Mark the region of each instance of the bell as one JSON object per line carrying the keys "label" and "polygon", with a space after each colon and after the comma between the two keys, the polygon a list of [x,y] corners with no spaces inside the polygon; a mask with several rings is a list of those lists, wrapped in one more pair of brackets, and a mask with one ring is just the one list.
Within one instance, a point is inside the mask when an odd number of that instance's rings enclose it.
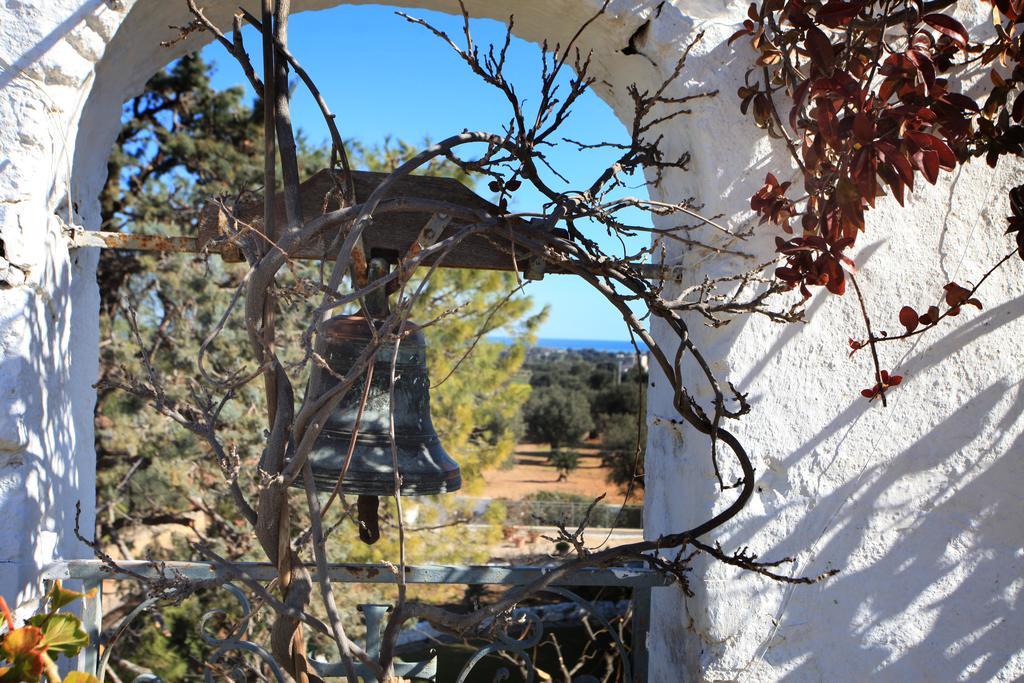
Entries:
{"label": "bell", "polygon": [[[406,323],[407,335],[399,342],[382,344],[377,350],[365,406],[359,417],[359,407],[366,388],[365,381],[353,385],[330,416],[314,444],[309,459],[318,491],[332,492],[343,472],[342,492],[365,496],[389,496],[395,493],[394,462],[390,435],[390,385],[395,343],[399,344],[394,376],[394,439],[401,482],[400,495],[430,495],[456,491],[462,486],[459,466],[445,451],[433,426],[431,417],[425,340],[422,331],[412,323]],[[370,325],[375,323],[362,315],[339,315],[325,322],[321,332],[326,343],[323,355],[332,373],[323,373],[322,388],[328,389],[350,370],[372,338]],[[345,465],[355,431],[356,437],[347,469]]]}

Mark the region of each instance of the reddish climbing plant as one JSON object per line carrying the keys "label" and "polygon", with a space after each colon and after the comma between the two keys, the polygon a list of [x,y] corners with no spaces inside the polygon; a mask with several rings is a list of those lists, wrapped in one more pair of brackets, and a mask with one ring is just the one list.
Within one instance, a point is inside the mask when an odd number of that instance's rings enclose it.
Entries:
{"label": "reddish climbing plant", "polygon": [[[865,228],[865,214],[887,193],[903,206],[906,196],[923,182],[936,184],[941,174],[980,156],[992,167],[1004,155],[1024,156],[1024,1],[993,0],[994,29],[987,38],[973,37],[952,12],[953,0],[762,0],[751,4],[742,27],[729,42],[747,37],[757,56],[739,92],[741,110],[772,136],[785,140],[803,185],[779,181],[779,173],[767,175],[764,186],[751,198],[751,206],[762,222],[776,225],[788,236],[776,238],[777,251],[784,261],[774,274],[789,289],[798,288],[806,299],[817,286],[839,296],[845,293],[848,280],[855,282],[854,262],[847,254]],[[964,306],[983,307],[975,292],[996,269],[1016,255],[1024,259],[1024,185],[1011,190],[1008,233],[1015,237],[1016,247],[970,287],[952,281],[945,285],[944,306],[904,307],[896,315],[904,331],[893,335],[874,332],[858,287],[856,291],[869,333],[865,339],[850,339],[851,354],[867,346],[871,349],[875,369],[874,386],[861,392],[867,399],[885,398],[885,392],[903,379],[880,368],[875,344],[920,334],[961,311]],[[967,67],[985,69],[989,86],[981,103],[966,94],[966,85],[949,77],[963,73]]]}

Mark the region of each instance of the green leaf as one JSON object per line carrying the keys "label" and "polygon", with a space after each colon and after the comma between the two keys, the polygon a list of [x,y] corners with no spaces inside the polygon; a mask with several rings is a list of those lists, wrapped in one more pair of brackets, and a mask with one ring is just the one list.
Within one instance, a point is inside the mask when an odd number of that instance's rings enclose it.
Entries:
{"label": "green leaf", "polygon": [[70,657],[75,655],[90,642],[88,635],[82,627],[80,620],[73,614],[59,613],[61,614],[38,615],[28,621],[38,626],[42,629],[44,642],[49,652],[55,652]]}
{"label": "green leaf", "polygon": [[61,581],[57,580],[54,583],[49,595],[50,600],[49,611],[54,612],[71,603],[83,597],[91,597],[95,593],[95,589],[87,593],[75,591],[63,588]]}

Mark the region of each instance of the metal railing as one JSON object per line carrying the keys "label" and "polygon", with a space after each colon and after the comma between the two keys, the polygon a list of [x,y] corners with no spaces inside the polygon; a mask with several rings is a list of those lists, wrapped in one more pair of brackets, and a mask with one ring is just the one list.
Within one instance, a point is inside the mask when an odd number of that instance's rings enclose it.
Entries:
{"label": "metal railing", "polygon": [[[492,623],[490,643],[473,636],[477,648],[456,675],[439,676],[436,654],[428,661],[408,662],[396,659],[395,674],[405,678],[439,683],[475,681],[474,673],[484,659],[498,657],[506,664],[513,661],[523,681],[534,681],[537,671],[533,656],[545,637],[545,618],[556,611],[559,619],[585,623],[591,638],[590,619],[608,631],[606,659],[617,658],[620,682],[643,683],[647,680],[646,637],[649,628],[651,588],[672,585],[673,578],[662,573],[634,566],[582,569],[542,590],[548,604],[538,607],[520,607],[500,623]],[[200,581],[223,588],[238,601],[242,617],[223,637],[207,628],[211,617],[224,615],[219,609],[205,612],[196,627],[210,649],[203,676],[211,682],[218,665],[242,653],[259,658],[265,673],[281,683],[287,679],[267,650],[247,637],[252,611],[246,593],[232,582],[243,576],[247,581],[270,582],[278,576],[273,566],[265,563],[234,563],[225,568],[205,563],[177,562],[122,562],[118,566],[134,574],[115,572],[98,560],[71,560],[50,566],[41,577],[46,580],[80,581],[86,591],[97,590],[84,601],[82,622],[90,637],[90,645],[79,654],[78,669],[95,675],[103,682],[113,646],[107,646],[99,653],[103,637],[103,581],[131,581],[139,578]],[[479,566],[451,566],[429,565],[407,567],[405,583],[473,586],[498,585],[512,588],[528,585],[553,567]],[[573,591],[590,587],[629,588],[632,617],[631,652],[598,607]],[[340,584],[397,584],[394,568],[386,565],[334,564],[327,569],[331,581]],[[379,655],[381,633],[389,605],[361,605],[367,629],[364,649],[372,657]],[[345,680],[342,663],[312,660],[320,675],[331,680]],[[113,631],[123,633],[137,616],[157,605],[159,596],[140,602]],[[369,683],[378,680],[361,664],[355,670],[362,681]],[[160,682],[155,674],[138,675],[134,683]],[[507,666],[497,672],[495,680],[508,680],[513,674]],[[238,670],[228,675],[231,680],[251,680]],[[585,674],[571,678],[576,683],[598,679]]]}

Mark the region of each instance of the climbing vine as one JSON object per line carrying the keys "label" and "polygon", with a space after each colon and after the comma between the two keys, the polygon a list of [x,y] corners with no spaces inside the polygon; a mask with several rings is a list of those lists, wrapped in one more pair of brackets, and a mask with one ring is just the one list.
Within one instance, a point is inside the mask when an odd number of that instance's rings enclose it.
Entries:
{"label": "climbing vine", "polygon": [[[757,55],[739,92],[742,112],[773,137],[784,140],[797,170],[797,182],[780,182],[781,170],[769,174],[749,203],[762,222],[779,226],[785,235],[776,237],[776,250],[784,262],[774,271],[777,281],[809,298],[814,286],[842,296],[852,280],[868,327],[868,337],[848,341],[852,353],[869,346],[875,366],[875,385],[861,392],[867,399],[885,398],[886,389],[898,385],[903,377],[881,369],[875,345],[921,334],[969,306],[983,308],[976,290],[998,268],[1016,255],[1024,259],[1024,185],[1011,190],[1007,233],[1014,237],[1016,247],[969,287],[954,281],[944,285],[943,306],[905,306],[896,314],[903,331],[892,335],[874,331],[855,278],[854,260],[847,254],[865,228],[865,214],[887,195],[903,206],[906,196],[924,183],[936,184],[942,174],[981,156],[993,168],[1003,156],[1024,156],[1024,57],[1023,4],[1014,0],[995,0],[991,7],[995,27],[973,36],[953,14],[953,0],[764,0],[750,4],[744,25],[729,40],[747,39]],[[980,103],[969,93],[978,80],[985,93]]]}

